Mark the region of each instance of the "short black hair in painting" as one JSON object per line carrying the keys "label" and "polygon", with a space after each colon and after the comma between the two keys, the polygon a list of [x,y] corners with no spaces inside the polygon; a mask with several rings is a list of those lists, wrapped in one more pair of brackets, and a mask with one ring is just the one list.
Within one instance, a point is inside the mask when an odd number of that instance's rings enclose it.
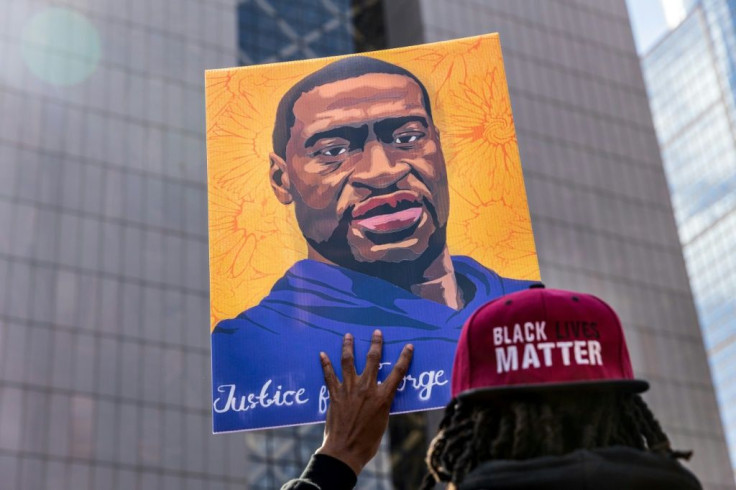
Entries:
{"label": "short black hair in painting", "polygon": [[290,137],[290,132],[295,122],[293,110],[295,103],[301,96],[317,87],[331,83],[373,73],[394,74],[408,77],[415,81],[422,91],[423,103],[429,117],[432,118],[430,99],[427,90],[421,81],[413,74],[407,70],[391,63],[364,56],[351,56],[334,62],[307,76],[299,81],[286,92],[280,101],[277,110],[272,139],[273,151],[282,158],[286,159],[286,147]]}

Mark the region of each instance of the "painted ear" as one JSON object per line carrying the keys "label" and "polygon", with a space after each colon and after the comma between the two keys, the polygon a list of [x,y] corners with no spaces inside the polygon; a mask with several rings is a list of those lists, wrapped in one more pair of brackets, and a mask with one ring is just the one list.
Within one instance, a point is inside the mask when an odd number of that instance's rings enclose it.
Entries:
{"label": "painted ear", "polygon": [[269,177],[270,183],[276,197],[283,204],[289,204],[293,201],[293,197],[291,193],[289,177],[284,159],[274,153],[270,153],[269,158],[270,158]]}

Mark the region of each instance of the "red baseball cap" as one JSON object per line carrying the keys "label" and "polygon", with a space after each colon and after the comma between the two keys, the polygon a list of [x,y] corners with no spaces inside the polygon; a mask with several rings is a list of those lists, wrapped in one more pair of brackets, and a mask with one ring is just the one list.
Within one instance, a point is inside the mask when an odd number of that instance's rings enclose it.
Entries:
{"label": "red baseball cap", "polygon": [[458,343],[452,374],[452,396],[462,399],[492,397],[519,391],[534,392],[552,390],[602,388],[639,393],[647,390],[649,385],[646,381],[634,379],[629,355],[620,321],[613,309],[602,300],[592,295],[569,291],[534,287],[498,298],[480,307],[465,323]]}

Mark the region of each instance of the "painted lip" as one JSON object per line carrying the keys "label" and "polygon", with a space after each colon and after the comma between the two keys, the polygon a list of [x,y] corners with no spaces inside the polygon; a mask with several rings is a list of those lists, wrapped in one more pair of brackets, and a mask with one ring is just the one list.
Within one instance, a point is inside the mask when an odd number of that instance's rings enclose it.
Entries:
{"label": "painted lip", "polygon": [[404,230],[416,224],[421,218],[424,211],[422,202],[416,194],[408,191],[398,191],[391,194],[373,197],[356,205],[352,212],[353,224],[367,231],[374,233],[392,233]]}

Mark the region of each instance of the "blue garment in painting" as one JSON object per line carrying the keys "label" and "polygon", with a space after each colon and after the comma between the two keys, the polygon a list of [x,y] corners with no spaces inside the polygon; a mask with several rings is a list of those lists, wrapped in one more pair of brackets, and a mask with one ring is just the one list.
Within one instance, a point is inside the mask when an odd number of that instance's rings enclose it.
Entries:
{"label": "blue garment in painting", "polygon": [[450,400],[450,376],[457,339],[465,320],[481,305],[499,296],[529,287],[534,282],[503,278],[468,257],[457,256],[452,258],[458,284],[464,293],[465,307],[459,310],[419,297],[387,281],[347,269],[310,260],[299,261],[275,284],[270,294],[256,306],[242,313],[235,319],[221,321],[212,332],[213,411],[215,432],[251,429],[319,422],[324,421],[327,398],[319,357],[320,350],[328,354],[339,377],[342,336],[349,331],[355,338],[355,355],[358,372],[362,371],[372,332],[377,328],[382,330],[384,338],[383,364],[379,373],[379,381],[388,375],[402,348],[407,342],[415,345],[413,362],[392,406],[392,413],[444,407]]}

